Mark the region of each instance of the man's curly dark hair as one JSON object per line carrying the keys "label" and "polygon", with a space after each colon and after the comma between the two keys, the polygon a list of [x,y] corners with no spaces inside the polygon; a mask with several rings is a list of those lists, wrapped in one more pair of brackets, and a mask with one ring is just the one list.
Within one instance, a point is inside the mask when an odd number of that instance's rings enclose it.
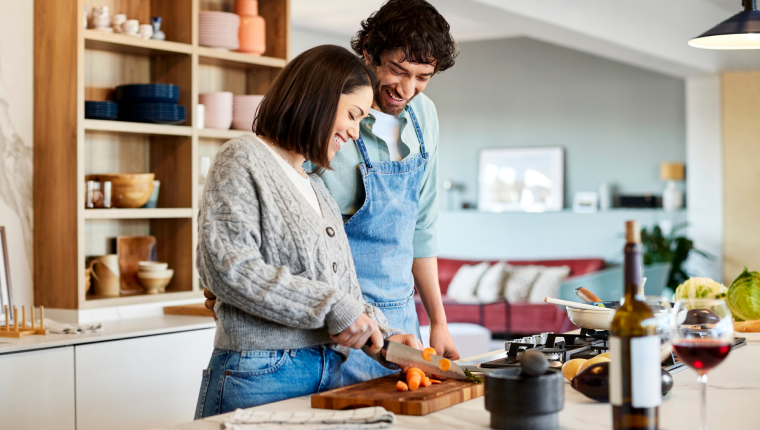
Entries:
{"label": "man's curly dark hair", "polygon": [[361,24],[362,28],[352,40],[351,46],[358,55],[362,56],[366,50],[374,64],[380,66],[381,53],[401,48],[405,55],[403,61],[424,64],[434,64],[436,73],[442,72],[453,66],[459,51],[458,46],[450,33],[450,26],[444,18],[431,4],[424,0],[389,0]]}

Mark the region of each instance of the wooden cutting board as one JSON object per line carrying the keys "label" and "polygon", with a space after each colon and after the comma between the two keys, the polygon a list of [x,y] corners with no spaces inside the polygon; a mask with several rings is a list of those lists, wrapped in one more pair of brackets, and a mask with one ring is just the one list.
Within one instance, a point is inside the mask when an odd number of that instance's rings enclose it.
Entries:
{"label": "wooden cutting board", "polygon": [[312,408],[340,410],[376,406],[381,406],[394,413],[402,415],[425,415],[484,395],[484,385],[450,379],[415,391],[400,392],[396,390],[396,383],[400,380],[398,376],[393,375],[312,395],[311,400]]}

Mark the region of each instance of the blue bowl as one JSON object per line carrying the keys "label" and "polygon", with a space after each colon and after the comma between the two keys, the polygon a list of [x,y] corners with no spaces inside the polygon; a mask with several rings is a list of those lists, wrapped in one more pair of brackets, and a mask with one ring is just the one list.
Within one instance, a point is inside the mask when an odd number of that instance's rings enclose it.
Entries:
{"label": "blue bowl", "polygon": [[118,102],[126,102],[133,103],[137,102],[170,103],[174,103],[178,102],[180,95],[180,87],[172,84],[129,84],[117,86],[114,93],[114,99]]}

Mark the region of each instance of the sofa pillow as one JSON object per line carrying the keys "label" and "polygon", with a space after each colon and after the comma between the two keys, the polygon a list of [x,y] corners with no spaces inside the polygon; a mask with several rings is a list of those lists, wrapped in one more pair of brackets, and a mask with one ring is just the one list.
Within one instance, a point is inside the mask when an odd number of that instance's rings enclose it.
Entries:
{"label": "sofa pillow", "polygon": [[505,269],[509,267],[505,262],[497,262],[486,270],[480,279],[476,289],[476,295],[479,301],[483,303],[490,303],[502,300],[503,298],[503,294],[505,275]]}
{"label": "sofa pillow", "polygon": [[478,302],[475,293],[480,277],[485,273],[489,266],[489,262],[485,262],[475,265],[462,265],[450,282],[446,296],[459,302]]}
{"label": "sofa pillow", "polygon": [[544,303],[544,298],[547,297],[556,298],[558,293],[558,289],[562,282],[566,279],[570,272],[570,268],[567,266],[562,266],[558,267],[543,267],[540,271],[533,285],[528,298],[528,301],[532,303]]}
{"label": "sofa pillow", "polygon": [[512,303],[525,302],[528,300],[532,286],[537,277],[542,266],[512,266],[508,269],[505,269],[504,297],[507,301]]}

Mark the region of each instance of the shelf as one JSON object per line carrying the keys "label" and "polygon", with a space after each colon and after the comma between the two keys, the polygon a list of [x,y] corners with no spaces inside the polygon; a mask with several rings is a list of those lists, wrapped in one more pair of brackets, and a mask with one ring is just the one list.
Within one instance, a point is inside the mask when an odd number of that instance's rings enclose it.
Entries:
{"label": "shelf", "polygon": [[255,56],[248,54],[221,50],[205,47],[197,47],[196,49],[199,56],[199,60],[200,64],[214,65],[226,67],[247,68],[265,67],[274,68],[283,68],[287,62],[285,59],[262,56]]}
{"label": "shelf", "polygon": [[139,38],[123,34],[106,33],[98,30],[85,30],[85,49],[91,49],[118,53],[138,55],[155,55],[178,54],[188,55],[192,53],[192,46],[188,44],[166,41]]}
{"label": "shelf", "polygon": [[204,297],[200,291],[177,291],[158,294],[144,294],[126,295],[118,297],[96,298],[96,296],[87,295],[85,300],[79,309],[88,309],[109,307],[162,302],[172,300],[180,300]]}
{"label": "shelf", "polygon": [[104,131],[129,133],[165,135],[186,136],[192,136],[192,129],[190,126],[170,125],[122,121],[84,119],[84,129],[92,131]]}
{"label": "shelf", "polygon": [[86,209],[84,212],[84,219],[151,219],[174,218],[193,218],[193,208],[160,208],[156,209],[140,208],[136,209]]}
{"label": "shelf", "polygon": [[253,133],[249,130],[229,130],[213,129],[205,128],[198,130],[198,136],[202,138],[224,139],[227,140],[235,138],[244,135]]}

